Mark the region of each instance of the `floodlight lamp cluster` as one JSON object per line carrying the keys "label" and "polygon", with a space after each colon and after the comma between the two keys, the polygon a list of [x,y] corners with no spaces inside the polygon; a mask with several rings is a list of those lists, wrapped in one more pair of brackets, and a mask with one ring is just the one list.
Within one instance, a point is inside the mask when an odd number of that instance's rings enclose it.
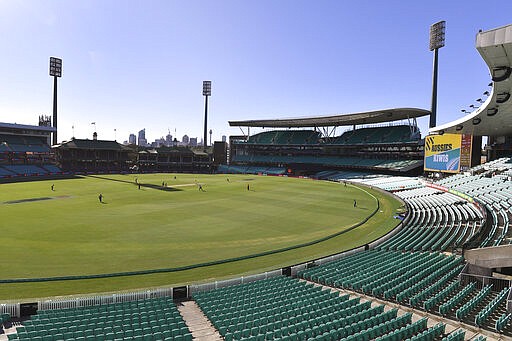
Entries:
{"label": "floodlight lamp cluster", "polygon": [[435,23],[430,26],[430,42],[429,47],[430,51],[433,51],[442,47],[445,46],[445,36],[446,22],[444,21],[440,21],[436,23]]}
{"label": "floodlight lamp cluster", "polygon": [[54,57],[50,57],[49,74],[50,76],[61,77],[62,71],[62,59]]}
{"label": "floodlight lamp cluster", "polygon": [[203,96],[211,96],[211,81],[203,81]]}

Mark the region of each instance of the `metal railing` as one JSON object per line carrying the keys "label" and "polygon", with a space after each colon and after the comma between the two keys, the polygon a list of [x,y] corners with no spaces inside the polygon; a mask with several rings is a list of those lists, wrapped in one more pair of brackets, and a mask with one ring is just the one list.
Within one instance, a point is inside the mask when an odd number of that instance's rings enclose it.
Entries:
{"label": "metal railing", "polygon": [[74,297],[69,297],[41,300],[37,302],[38,306],[38,310],[43,310],[60,309],[84,307],[133,301],[159,297],[173,297],[173,288],[161,288],[157,289],[122,293],[115,293],[108,295],[82,296]]}
{"label": "metal railing", "polygon": [[247,276],[243,276],[238,278],[225,280],[221,281],[217,281],[209,283],[194,285],[189,286],[189,294],[192,295],[195,293],[203,292],[231,286],[243,284],[265,279],[275,277],[282,275],[282,269],[278,269],[280,270],[276,270],[259,274]]}
{"label": "metal railing", "polygon": [[488,285],[492,285],[492,291],[499,292],[505,288],[510,288],[512,285],[512,281],[504,279],[486,276],[470,274],[465,273],[461,273],[459,277],[460,282],[464,286],[470,283],[474,282],[477,289],[481,289]]}
{"label": "metal railing", "polygon": [[0,305],[0,314],[4,314],[7,313],[12,317],[19,317],[20,315],[20,303],[3,303],[1,304]]}

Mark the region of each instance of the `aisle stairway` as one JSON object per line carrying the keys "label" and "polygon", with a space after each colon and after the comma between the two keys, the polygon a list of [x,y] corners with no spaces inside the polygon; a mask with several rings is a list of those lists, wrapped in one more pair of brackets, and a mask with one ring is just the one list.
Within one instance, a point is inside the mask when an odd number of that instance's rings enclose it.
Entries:
{"label": "aisle stairway", "polygon": [[191,332],[194,340],[205,341],[211,341],[222,340],[221,336],[213,326],[194,301],[185,301],[177,305],[178,309],[184,320]]}

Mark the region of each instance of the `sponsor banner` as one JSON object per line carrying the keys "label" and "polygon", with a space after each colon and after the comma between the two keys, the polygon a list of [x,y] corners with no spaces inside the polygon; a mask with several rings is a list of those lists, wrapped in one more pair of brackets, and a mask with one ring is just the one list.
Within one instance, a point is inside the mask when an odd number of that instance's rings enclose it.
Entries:
{"label": "sponsor banner", "polygon": [[475,203],[474,198],[466,194],[453,189],[450,189],[440,185],[433,183],[427,183],[425,184],[428,188],[429,187],[453,194],[458,196],[472,203]]}
{"label": "sponsor banner", "polygon": [[450,189],[448,192],[458,196],[472,203],[474,202],[473,198],[466,194],[453,189]]}
{"label": "sponsor banner", "polygon": [[430,135],[425,138],[425,156],[424,169],[427,171],[433,171],[453,173],[458,173],[460,169],[461,143],[461,134],[444,134],[442,135]]}
{"label": "sponsor banner", "polygon": [[471,164],[472,142],[472,135],[466,134],[462,134],[461,141],[461,145],[460,166],[460,171],[463,172],[468,170],[471,168]]}
{"label": "sponsor banner", "polygon": [[426,185],[427,187],[431,187],[439,190],[447,192],[448,190],[449,189],[445,187],[434,183],[427,183]]}

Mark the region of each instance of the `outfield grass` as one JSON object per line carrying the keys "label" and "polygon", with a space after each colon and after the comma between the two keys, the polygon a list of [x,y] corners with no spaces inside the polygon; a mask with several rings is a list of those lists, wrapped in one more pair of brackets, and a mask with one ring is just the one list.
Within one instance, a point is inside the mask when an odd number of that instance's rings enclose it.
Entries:
{"label": "outfield grass", "polygon": [[[4,184],[0,185],[1,238],[2,279],[84,275],[175,267],[248,255],[282,248],[315,240],[346,229],[369,216],[376,207],[375,199],[369,193],[350,185],[303,179],[241,175],[192,175],[174,174],[152,174],[137,176],[142,189],[137,188],[134,175],[109,175],[62,180]],[[391,217],[400,205],[398,201],[377,191],[367,190],[379,198],[381,205],[380,212],[366,224],[340,236],[312,246],[242,261],[173,273],[90,280],[13,284],[0,284],[0,299],[35,297],[120,290],[189,283],[264,271],[346,250],[373,240],[392,229],[398,223]],[[98,194],[103,193],[105,203],[99,203]],[[201,184],[205,191],[199,191],[197,184]],[[357,200],[357,208],[353,208],[353,200]],[[162,188],[162,182],[167,182],[167,188]],[[53,183],[55,191],[50,190]]]}

